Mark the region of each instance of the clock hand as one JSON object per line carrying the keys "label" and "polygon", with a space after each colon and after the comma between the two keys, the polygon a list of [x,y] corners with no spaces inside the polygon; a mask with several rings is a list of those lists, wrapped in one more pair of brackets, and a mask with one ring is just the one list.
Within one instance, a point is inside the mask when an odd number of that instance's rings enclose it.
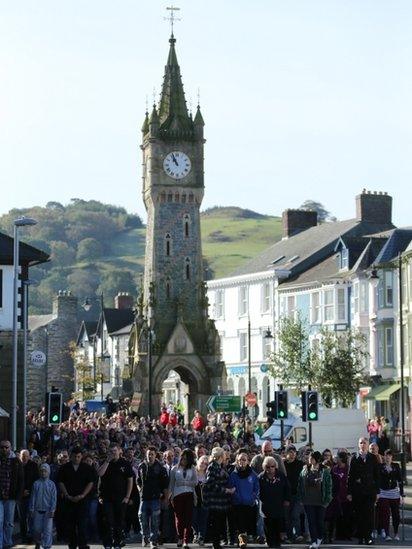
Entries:
{"label": "clock hand", "polygon": [[173,153],[172,154],[172,159],[176,166],[178,166],[178,163]]}

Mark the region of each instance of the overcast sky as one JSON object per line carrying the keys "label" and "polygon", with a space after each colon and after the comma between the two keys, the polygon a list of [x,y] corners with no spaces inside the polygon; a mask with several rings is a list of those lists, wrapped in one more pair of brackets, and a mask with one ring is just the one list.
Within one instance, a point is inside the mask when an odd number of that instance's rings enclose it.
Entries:
{"label": "overcast sky", "polygon": [[[196,106],[198,86],[207,140],[205,152],[206,191],[203,206],[235,205],[278,216],[286,207],[298,207],[306,198],[321,201],[338,219],[354,217],[354,196],[363,189],[387,191],[394,196],[394,221],[401,225],[412,225],[411,202],[412,160],[412,2],[408,0],[183,0],[176,3],[181,9],[176,27],[176,46],[187,98]],[[168,51],[169,25],[163,18],[170,3],[154,0],[0,0],[0,178],[1,192],[0,214],[14,207],[44,205],[49,201],[67,202],[74,197],[114,203],[145,216],[141,195],[140,133],[147,95],[151,105],[154,86],[159,93]]]}

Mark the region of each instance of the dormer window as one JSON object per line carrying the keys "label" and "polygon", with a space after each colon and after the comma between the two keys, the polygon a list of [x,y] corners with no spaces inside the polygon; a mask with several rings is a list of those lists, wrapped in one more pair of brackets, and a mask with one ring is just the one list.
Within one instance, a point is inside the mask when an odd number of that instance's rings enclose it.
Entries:
{"label": "dormer window", "polygon": [[343,247],[342,248],[340,254],[340,268],[341,270],[348,269],[349,267],[349,251],[347,248]]}

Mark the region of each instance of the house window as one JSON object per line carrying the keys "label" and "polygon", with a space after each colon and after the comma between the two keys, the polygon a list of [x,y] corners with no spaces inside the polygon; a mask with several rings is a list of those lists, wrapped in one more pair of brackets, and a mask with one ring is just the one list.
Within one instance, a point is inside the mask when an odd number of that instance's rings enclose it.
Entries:
{"label": "house window", "polygon": [[263,360],[269,358],[271,353],[272,353],[272,339],[264,336],[266,332],[264,332],[262,336]]}
{"label": "house window", "polygon": [[359,283],[357,282],[355,282],[353,286],[353,302],[354,312],[355,314],[359,313]]}
{"label": "house window", "polygon": [[222,290],[216,290],[215,293],[215,318],[223,318],[224,314],[224,291]]}
{"label": "house window", "polygon": [[339,322],[345,322],[346,320],[346,302],[345,295],[346,293],[344,288],[338,288],[337,291],[337,317]]}
{"label": "house window", "polygon": [[246,332],[242,332],[241,334],[240,332],[240,359],[241,361],[245,361],[248,357],[248,335]]}
{"label": "house window", "polygon": [[265,313],[270,312],[270,304],[271,306],[270,300],[271,296],[270,295],[270,284],[269,282],[265,282],[262,286],[262,305],[261,309],[262,313]]}
{"label": "house window", "polygon": [[324,321],[327,322],[331,322],[334,320],[334,316],[333,289],[329,289],[331,290],[324,290],[323,295],[323,305]]}
{"label": "house window", "polygon": [[393,366],[393,327],[385,327],[385,361],[387,366]]}
{"label": "house window", "polygon": [[319,292],[315,292],[311,294],[311,323],[314,324],[321,322],[320,298],[320,294]]}
{"label": "house window", "polygon": [[245,286],[243,286],[239,288],[239,316],[243,316],[247,314],[248,310],[248,288]]}
{"label": "house window", "polygon": [[393,326],[381,325],[377,327],[377,344],[378,366],[382,368],[385,367],[389,367],[393,366],[394,362],[394,351],[393,330]]}
{"label": "house window", "polygon": [[295,314],[296,304],[296,300],[294,295],[290,296],[287,296],[287,316],[291,318],[293,318]]}
{"label": "house window", "polygon": [[368,311],[369,306],[368,291],[368,283],[365,281],[361,281],[359,285],[359,301],[360,313],[367,313]]}
{"label": "house window", "polygon": [[349,263],[349,252],[347,248],[342,248],[340,256],[341,262],[340,268],[343,269],[348,269]]}
{"label": "house window", "polygon": [[378,286],[378,307],[382,308],[393,307],[393,272],[390,270],[384,270],[380,278]]}

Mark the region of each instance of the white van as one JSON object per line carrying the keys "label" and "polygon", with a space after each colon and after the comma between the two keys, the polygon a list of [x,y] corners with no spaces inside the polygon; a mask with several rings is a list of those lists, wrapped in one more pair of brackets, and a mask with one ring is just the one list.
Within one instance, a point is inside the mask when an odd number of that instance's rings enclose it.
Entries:
{"label": "white van", "polygon": [[[312,436],[313,448],[317,450],[322,451],[327,448],[336,453],[339,448],[345,448],[351,452],[357,451],[358,438],[368,436],[366,427],[367,423],[363,410],[343,408],[319,409],[319,421],[312,422]],[[309,444],[309,422],[303,422],[301,418],[289,414],[289,418],[284,421],[284,437],[292,440],[297,449]],[[280,422],[276,421],[260,438],[256,443],[260,444],[265,440],[271,440],[275,449],[281,446],[280,428]]]}

